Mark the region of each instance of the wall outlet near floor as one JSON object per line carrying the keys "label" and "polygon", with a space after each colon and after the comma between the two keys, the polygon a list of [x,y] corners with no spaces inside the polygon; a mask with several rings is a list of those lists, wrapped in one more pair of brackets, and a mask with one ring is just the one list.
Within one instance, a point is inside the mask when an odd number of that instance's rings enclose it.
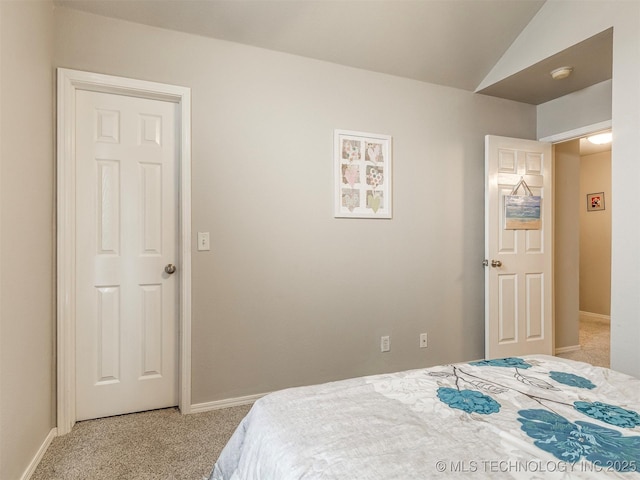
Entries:
{"label": "wall outlet near floor", "polygon": [[381,339],[381,352],[389,352],[390,350],[390,337],[388,336],[382,336]]}
{"label": "wall outlet near floor", "polygon": [[428,344],[428,337],[427,333],[423,333],[421,334],[420,335],[420,340],[419,344],[420,348],[427,348]]}

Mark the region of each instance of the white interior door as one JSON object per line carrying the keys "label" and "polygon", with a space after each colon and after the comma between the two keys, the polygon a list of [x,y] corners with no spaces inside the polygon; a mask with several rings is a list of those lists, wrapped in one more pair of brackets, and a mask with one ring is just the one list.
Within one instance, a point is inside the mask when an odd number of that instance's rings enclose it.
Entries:
{"label": "white interior door", "polygon": [[[552,278],[552,144],[534,141],[493,136],[487,136],[485,140],[485,260],[485,355],[487,359],[536,353],[553,355]],[[517,230],[505,229],[505,196],[510,194],[520,179],[524,179],[534,196],[542,196],[540,208],[541,229]],[[525,193],[521,188],[519,194]]]}
{"label": "white interior door", "polygon": [[178,400],[177,375],[178,324],[177,285],[176,276],[165,271],[166,265],[176,263],[178,256],[176,103],[120,95],[78,90],[76,97],[75,147],[76,151],[76,291],[76,419],[81,420],[176,405]]}

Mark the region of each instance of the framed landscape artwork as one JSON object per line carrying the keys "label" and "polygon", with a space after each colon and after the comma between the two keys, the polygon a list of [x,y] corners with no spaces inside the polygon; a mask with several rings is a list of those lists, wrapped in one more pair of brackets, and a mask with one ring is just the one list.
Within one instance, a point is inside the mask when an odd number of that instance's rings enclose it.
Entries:
{"label": "framed landscape artwork", "polygon": [[335,176],[334,199],[334,216],[341,218],[373,218],[388,219],[392,218],[391,171],[391,136],[385,135],[343,130],[334,130],[334,166]]}

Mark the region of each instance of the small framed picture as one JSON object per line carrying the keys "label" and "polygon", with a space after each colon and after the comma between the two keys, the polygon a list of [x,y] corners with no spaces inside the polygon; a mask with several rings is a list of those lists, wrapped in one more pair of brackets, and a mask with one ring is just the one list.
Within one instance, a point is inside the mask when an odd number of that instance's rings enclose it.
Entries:
{"label": "small framed picture", "polygon": [[594,211],[605,210],[605,199],[604,192],[600,192],[596,193],[592,193],[587,195],[587,211]]}
{"label": "small framed picture", "polygon": [[334,191],[334,216],[346,218],[371,218],[388,219],[392,218],[391,145],[391,136],[387,135],[341,130],[334,130],[334,168],[335,172]]}

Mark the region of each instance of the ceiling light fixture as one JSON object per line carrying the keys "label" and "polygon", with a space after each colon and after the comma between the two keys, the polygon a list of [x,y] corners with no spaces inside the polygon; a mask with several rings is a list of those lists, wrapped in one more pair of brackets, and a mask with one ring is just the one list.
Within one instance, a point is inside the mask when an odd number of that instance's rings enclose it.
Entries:
{"label": "ceiling light fixture", "polygon": [[594,144],[599,145],[610,143],[612,142],[612,133],[610,132],[605,132],[607,133],[603,133],[587,137],[587,139],[590,143]]}
{"label": "ceiling light fixture", "polygon": [[553,70],[550,73],[551,77],[555,80],[559,80],[564,79],[568,77],[572,74],[573,70],[573,67],[568,66],[564,66]]}

